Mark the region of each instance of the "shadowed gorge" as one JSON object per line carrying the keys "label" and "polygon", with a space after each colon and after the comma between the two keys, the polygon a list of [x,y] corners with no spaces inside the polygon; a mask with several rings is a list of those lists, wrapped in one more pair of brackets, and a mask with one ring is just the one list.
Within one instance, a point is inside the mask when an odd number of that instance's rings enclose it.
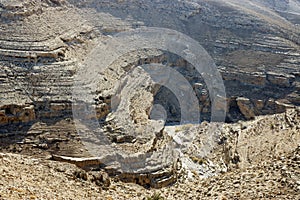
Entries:
{"label": "shadowed gorge", "polygon": [[[0,0],[0,172],[2,176],[0,183],[0,199],[152,199],[156,195],[166,199],[269,199],[273,198],[290,199],[299,199],[300,189],[299,153],[300,137],[300,0],[251,0],[247,1],[227,0],[110,0]],[[201,71],[185,58],[194,59],[193,46],[186,43],[184,36],[199,44],[208,55],[194,62],[207,63],[211,65]],[[150,26],[163,32],[152,37],[153,41],[127,41],[143,38],[136,36],[123,43],[119,42],[128,34],[150,30]],[[209,60],[213,61],[217,72],[223,80],[226,96],[214,84],[218,79],[208,72],[215,70]],[[122,48],[134,49],[120,56],[102,70],[98,70],[105,61],[122,52]],[[216,111],[226,112],[225,121],[212,120]],[[168,50],[148,47],[159,39]],[[181,121],[196,113],[200,115],[198,121]],[[172,48],[181,50],[186,57],[176,54]],[[145,48],[136,49],[131,45],[137,43]],[[93,64],[97,71],[89,67],[94,56],[95,60]],[[103,50],[95,57],[97,48]],[[176,38],[175,33],[183,34]]]}

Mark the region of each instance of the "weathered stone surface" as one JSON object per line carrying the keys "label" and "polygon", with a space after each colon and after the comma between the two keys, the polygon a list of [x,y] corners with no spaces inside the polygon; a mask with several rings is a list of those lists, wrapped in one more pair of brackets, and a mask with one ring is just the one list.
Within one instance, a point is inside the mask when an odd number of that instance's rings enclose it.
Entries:
{"label": "weathered stone surface", "polygon": [[283,87],[290,87],[295,79],[295,76],[291,75],[277,74],[279,73],[268,72],[267,75],[267,80],[272,84],[277,85]]}
{"label": "weathered stone surface", "polygon": [[[115,33],[142,26],[166,27],[183,32],[201,43],[217,63],[225,81],[230,115],[237,120],[243,115],[246,119],[252,119],[256,115],[283,112],[293,106],[289,104],[300,104],[298,89],[300,56],[299,51],[299,32],[298,28],[274,12],[261,10],[259,6],[248,5],[242,1],[219,2],[199,1],[195,2],[181,1],[126,1],[61,1],[55,0],[39,1],[19,0],[13,1],[5,0],[0,2],[0,125],[5,127],[0,130],[3,149],[14,152],[33,152],[37,155],[45,151],[57,152],[62,155],[71,154],[88,157],[74,128],[69,131],[70,124],[60,123],[60,120],[71,117],[72,91],[73,78],[77,71],[79,63],[85,59],[89,51],[98,43],[109,39]],[[94,97],[88,101],[95,104],[96,116],[87,116],[88,120],[94,118],[103,120],[105,133],[113,144],[126,150],[130,154],[134,152],[150,152],[161,148],[168,138],[164,128],[165,122],[150,118],[153,103],[165,103],[160,116],[168,116],[171,122],[180,123],[180,109],[171,93],[156,86],[143,71],[133,68],[148,63],[162,63],[181,72],[194,88],[198,96],[201,114],[206,115],[204,120],[209,120],[211,108],[208,88],[198,76],[196,70],[185,61],[167,53],[155,50],[149,51],[140,50],[123,56],[109,67],[97,81],[98,87]],[[120,180],[138,183],[147,187],[163,187],[175,182],[177,178],[171,163],[167,166],[159,165],[154,162],[141,169],[141,173],[126,173],[119,171]],[[228,166],[218,168],[196,156],[184,163],[185,167],[195,160],[197,172],[206,177],[225,170]],[[225,160],[235,164],[242,160],[244,165],[247,156],[242,156],[239,147],[234,147]],[[289,123],[278,124],[283,129],[294,126],[294,134],[299,132],[293,116],[286,115],[286,119]],[[110,105],[116,93],[122,94],[122,98],[116,104],[116,108]],[[126,82],[126,75],[128,81],[120,92],[116,87],[118,82]],[[73,163],[85,168],[84,161],[74,159]],[[95,182],[101,186],[103,177],[95,175]],[[248,130],[246,125],[244,130],[239,128],[229,133],[235,134]],[[34,126],[22,129],[26,122],[36,122]],[[195,145],[201,146],[206,140],[200,137]],[[138,162],[140,157],[131,157],[128,162]],[[52,125],[52,129],[45,128],[44,121]],[[98,166],[104,163],[95,160],[94,165]],[[199,130],[191,129],[195,135],[199,135]],[[261,127],[256,130],[250,130],[250,134],[256,133]],[[217,104],[216,108],[224,108],[223,104]],[[188,129],[184,131],[178,130],[178,133],[188,133]],[[198,154],[199,149],[195,148],[193,153]],[[248,132],[243,132],[243,136],[247,137]],[[251,153],[246,153],[251,161]],[[14,123],[22,124],[16,128]],[[11,135],[16,138],[10,142]],[[67,3],[72,2],[77,8]],[[289,101],[280,102],[281,98]],[[190,169],[188,177],[193,174]],[[87,83],[83,89],[89,88]],[[220,139],[220,144],[225,142]]]}
{"label": "weathered stone surface", "polygon": [[[154,188],[160,188],[168,186],[176,182],[177,178],[176,169],[171,167],[172,168],[162,168],[158,170],[154,171],[149,171],[146,173],[131,173],[119,171],[119,169],[112,166],[104,168],[109,175],[115,176],[119,179],[125,182],[135,183],[143,186],[149,188],[149,187]],[[85,169],[97,168],[101,165],[105,165],[102,160],[105,158],[75,158],[62,156],[52,155],[52,159],[56,161],[66,162],[69,163],[74,164],[79,167]],[[109,178],[105,174],[98,172],[91,172],[92,177],[91,180],[100,186],[104,185],[106,187],[110,186]]]}
{"label": "weathered stone surface", "polygon": [[[284,113],[263,117],[257,117],[255,122],[258,126],[253,127],[251,123],[244,122],[240,125],[235,128],[231,127],[231,138],[231,142],[227,141],[228,148],[232,149],[228,151],[230,151],[231,159],[233,159],[233,155],[238,154],[239,158],[239,167],[245,167],[249,165],[253,162],[261,162],[266,158],[271,156],[272,157],[280,156],[284,152],[286,152],[297,147],[298,140],[300,139],[298,122],[300,115],[298,109],[292,108],[285,108],[282,110],[287,109]],[[292,140],[290,140],[290,137],[286,135],[281,135],[285,131],[295,134]],[[278,140],[278,139],[280,134],[282,139]],[[222,132],[226,133],[225,128]],[[276,102],[277,106],[280,102]]]}
{"label": "weathered stone surface", "polygon": [[276,112],[278,113],[282,113],[289,109],[291,109],[295,108],[295,106],[291,104],[288,104],[277,101],[275,101],[276,108]]}
{"label": "weathered stone surface", "polygon": [[[3,105],[13,104],[22,105],[26,103],[33,105],[32,101],[37,101],[41,103],[45,101],[60,104],[70,111],[70,89],[77,62],[72,62],[73,58],[82,59],[92,45],[92,40],[98,37],[102,34],[95,30],[96,26],[104,34],[128,30],[136,23],[147,25],[150,19],[146,16],[136,19],[135,7],[130,5],[125,1],[121,4],[113,2],[101,2],[94,7],[99,10],[87,9],[75,10],[64,1],[16,1],[12,2],[4,1],[1,8],[3,15],[1,20],[9,20],[11,25],[1,24],[1,30],[0,53],[3,60],[31,63],[36,71],[33,73],[15,68],[9,68],[7,62],[2,63],[4,69],[1,74],[2,85]],[[281,96],[273,99],[285,98],[283,91],[277,92],[275,87],[286,87],[292,91],[294,76],[289,73],[297,74],[297,65],[299,61],[294,43],[287,41],[286,36],[278,36],[275,30],[271,30],[269,26],[258,20],[254,22],[252,29],[256,28],[260,31],[259,25],[270,30],[270,34],[259,33],[250,37],[239,36],[235,38],[229,37],[232,31],[237,29],[236,24],[214,15],[208,15],[213,12],[222,13],[223,7],[217,4],[212,5],[200,3],[181,3],[169,5],[174,8],[166,17],[174,29],[178,30],[182,28],[173,21],[182,15],[186,24],[195,26],[195,19],[190,22],[190,18],[201,19],[196,21],[217,21],[216,25],[211,25],[208,31],[212,32],[213,41],[201,37],[207,34],[200,34],[192,28],[187,34],[192,36],[197,32],[197,38],[220,64],[226,66],[220,70],[226,83],[236,81],[240,82],[234,86],[229,84],[227,91],[229,98],[236,96],[244,96],[250,99],[256,94],[255,90],[263,96]],[[123,6],[132,11],[133,19],[124,21],[109,14],[98,12],[111,5],[115,7],[108,12],[115,11]],[[202,116],[209,115],[210,109],[209,94],[200,91],[199,96],[200,102],[199,109],[203,112]],[[96,106],[97,118],[104,118],[109,112],[109,102],[104,102]],[[50,109],[42,113],[41,116],[49,117],[62,116],[64,112],[60,112],[64,109],[53,108],[55,110]],[[239,16],[236,20],[242,24],[238,29],[248,30],[247,24],[252,17],[250,13],[246,16]],[[178,68],[193,85],[194,82],[193,71],[185,71]],[[178,121],[178,106],[175,106],[168,115],[173,115],[173,121]],[[183,60],[177,59],[171,65],[188,67]],[[71,1],[71,3],[78,4],[80,8],[96,2],[91,1],[75,3]],[[215,27],[226,29],[225,34],[214,34]],[[103,83],[113,86],[118,76],[109,77],[109,83]],[[150,9],[154,9],[156,5],[146,1],[144,6]],[[286,69],[286,73],[282,74],[274,70],[278,66]],[[292,93],[291,103],[297,103],[298,94]],[[238,89],[245,84],[253,88],[242,91]],[[224,45],[219,52],[220,47],[210,48],[214,43]],[[125,62],[118,62],[118,64],[123,65],[125,69],[131,67]],[[232,56],[226,56],[227,49],[233,49]],[[268,67],[267,74],[262,68],[271,64],[275,67]],[[255,50],[248,51],[243,49],[252,46]],[[18,74],[19,82],[11,80]],[[273,87],[264,89],[267,82]],[[137,62],[143,63],[144,58],[140,57]],[[201,90],[206,90],[205,83]],[[52,74],[47,79],[46,74]],[[232,59],[228,64],[227,58]],[[265,97],[258,98],[266,101]],[[287,57],[283,61],[281,57]],[[156,62],[162,62],[162,58]],[[203,120],[209,120],[208,116]],[[35,106],[36,111],[40,109]],[[116,68],[115,72],[120,72]],[[105,99],[107,95],[102,95]],[[62,19],[69,22],[65,23]],[[243,67],[244,63],[248,66]],[[116,65],[111,67],[115,69]]]}
{"label": "weathered stone surface", "polygon": [[0,125],[5,125],[11,123],[27,123],[35,120],[36,118],[35,110],[33,105],[5,105],[7,106],[2,106],[0,109]]}
{"label": "weathered stone surface", "polygon": [[296,91],[292,93],[287,96],[287,99],[291,102],[295,104],[300,104],[300,95],[299,91]]}
{"label": "weathered stone surface", "polygon": [[95,182],[95,184],[101,187],[103,187],[108,188],[110,185],[111,184],[110,179],[107,173],[103,172],[90,172],[91,177],[91,181],[94,182]]}
{"label": "weathered stone surface", "polygon": [[253,100],[254,105],[256,110],[257,110],[257,113],[261,112],[264,107],[264,101],[262,100]]}
{"label": "weathered stone surface", "polygon": [[[220,134],[214,148],[213,152],[206,157],[201,157],[198,152],[209,150],[204,148],[207,140],[203,136],[207,132],[208,122],[197,126],[191,125],[169,127],[182,133],[191,132],[196,136],[188,149],[180,159],[178,166],[173,166],[174,175],[170,169],[153,172],[149,174],[144,173],[138,174],[118,174],[119,178],[108,178],[106,173],[101,170],[97,171],[102,166],[97,159],[86,158],[70,157],[63,157],[64,162],[54,162],[47,159],[48,155],[38,159],[37,156],[50,150],[43,150],[32,153],[37,148],[29,148],[25,153],[35,156],[31,157],[8,153],[0,153],[0,170],[2,174],[0,185],[2,198],[17,199],[21,196],[25,198],[33,198],[32,194],[37,198],[54,198],[53,193],[55,193],[55,197],[67,198],[98,198],[101,191],[101,197],[120,199],[138,199],[142,196],[152,196],[153,189],[149,189],[149,180],[152,187],[170,185],[153,191],[168,199],[181,199],[192,198],[211,199],[211,195],[221,197],[236,198],[238,193],[241,198],[247,198],[251,195],[258,198],[262,196],[282,197],[286,199],[299,199],[299,172],[300,150],[299,142],[300,138],[300,127],[299,123],[300,109],[291,109],[284,113],[274,115],[257,117],[254,121],[242,121],[232,124],[220,124]],[[54,138],[60,134],[68,132],[67,124],[62,124],[53,125],[52,131],[46,128],[46,124],[35,125],[35,130],[30,132],[27,137],[35,135],[42,139],[50,136]],[[90,166],[94,171],[85,171],[76,167],[76,163],[80,166]],[[118,180],[126,181],[143,184],[146,188],[133,184],[127,184]],[[75,145],[67,145],[64,154],[69,151]],[[19,148],[25,149],[25,144],[12,144]],[[284,182],[286,192],[279,189]],[[53,135],[49,134],[56,129],[61,129]],[[62,148],[66,141],[62,141],[58,146]],[[13,190],[11,183],[12,177],[14,181]],[[168,184],[177,180],[176,184]],[[243,184],[242,190],[238,185]],[[37,131],[49,133],[42,134]],[[75,137],[70,135],[65,138]],[[26,190],[31,187],[31,191]]]}
{"label": "weathered stone surface", "polygon": [[253,119],[255,117],[254,108],[252,103],[248,98],[238,97],[236,100],[240,110],[246,119]]}
{"label": "weathered stone surface", "polygon": [[259,86],[264,86],[266,83],[266,75],[263,73],[258,72],[254,73],[253,72],[251,73],[243,71],[224,71],[222,70],[221,72],[224,80],[226,81],[230,81],[234,80],[239,81],[242,83],[254,85]]}

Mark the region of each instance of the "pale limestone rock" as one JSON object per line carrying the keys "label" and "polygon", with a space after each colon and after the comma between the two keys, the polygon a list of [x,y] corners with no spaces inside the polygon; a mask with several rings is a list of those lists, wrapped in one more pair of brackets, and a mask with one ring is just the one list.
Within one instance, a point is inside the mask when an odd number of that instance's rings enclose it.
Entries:
{"label": "pale limestone rock", "polygon": [[[102,40],[104,36],[94,31],[97,26],[103,32],[109,34],[131,29],[131,22],[125,22],[108,14],[101,14],[87,11],[80,13],[68,7],[56,8],[65,2],[57,0],[37,1],[13,1],[5,0],[1,1],[0,54],[1,58],[0,77],[1,104],[0,111],[0,124],[5,125],[12,123],[26,123],[36,120],[36,117],[53,119],[61,117],[65,117],[71,113],[71,89],[77,64],[73,59],[79,60],[84,59],[87,52],[93,45],[89,42],[96,37]],[[130,63],[135,53],[122,57],[123,61],[114,63],[111,67],[112,72],[107,72],[107,80],[99,83],[99,104],[94,106],[97,120],[107,117],[108,134],[116,139],[116,143],[128,143],[129,152],[152,150],[161,146],[156,144],[163,129],[163,124],[156,120],[149,120],[150,109],[156,89],[153,83],[144,80],[148,78],[143,74],[135,80],[150,87],[153,91],[140,87],[130,94],[130,88],[125,88],[123,98],[129,98],[129,103],[120,100],[120,105],[113,114],[109,115],[110,109],[111,97],[114,93],[114,85],[134,66],[149,62],[164,63],[164,55],[159,51],[153,58],[147,59],[151,53],[139,54],[134,63]],[[257,21],[249,26],[249,16],[245,15],[241,18],[237,15],[233,21],[224,23],[223,18],[227,20],[227,17],[217,18],[220,11],[211,5],[206,9],[205,5],[203,10],[198,4],[188,3],[181,1],[174,4],[180,19],[188,23],[191,16],[196,18],[192,22],[193,28],[195,22],[218,21],[210,29],[218,28],[232,30],[241,28],[248,33],[247,29],[257,25],[268,31],[268,26]],[[239,87],[245,85],[251,85],[251,89],[260,89],[268,83],[275,90],[269,92],[276,93],[278,86],[290,88],[294,79],[294,76],[272,73],[256,72],[258,66],[248,71],[242,66],[233,66],[237,69],[221,71],[225,81],[238,81],[234,88],[240,94]],[[252,47],[257,50],[275,52],[282,51],[290,56],[289,51],[295,51],[296,44],[285,38],[269,36],[275,33],[270,31],[270,35],[258,34],[258,38],[245,39],[232,37],[226,34],[219,36],[211,35],[219,39],[215,47],[219,46],[223,50],[235,50],[241,47]],[[151,169],[158,169],[158,172],[129,174],[124,173],[119,176],[124,180],[136,181],[140,184],[155,187],[165,186],[177,180],[171,170],[163,171],[164,166],[150,166]],[[264,107],[265,99],[254,102],[252,98],[238,98],[237,103],[241,111],[247,119],[253,118],[255,114],[264,114],[264,108],[267,112],[280,112],[291,106],[270,99]],[[202,88],[200,100],[204,105],[203,112],[209,113],[209,98],[203,84],[194,79],[194,71],[185,71],[188,81],[196,81],[195,88]],[[299,103],[299,95],[296,91],[286,97],[293,103]],[[181,58],[168,64],[186,68],[187,64]],[[111,1],[106,1],[100,6],[119,9],[118,4],[111,5]],[[34,64],[33,69],[25,70],[23,63]],[[174,12],[173,7],[164,7],[162,3],[160,10],[171,9],[167,12]],[[226,60],[218,52],[218,48],[213,48],[221,61]],[[22,67],[11,65],[11,61],[21,63]],[[170,114],[176,113],[177,107],[172,107]],[[300,34],[287,31],[288,35],[296,36]],[[217,104],[216,108],[223,108],[224,104]],[[294,65],[290,65],[285,68],[291,70]],[[89,23],[81,16],[87,16]],[[8,26],[4,20],[11,20]],[[297,55],[293,61],[297,65]],[[137,147],[131,144],[138,142]],[[171,20],[167,20],[172,28]],[[197,29],[196,34],[202,36]],[[128,2],[132,8],[133,2]],[[91,119],[96,116],[86,116]],[[200,37],[201,42],[206,40]],[[42,130],[36,130],[38,134]],[[178,120],[177,116],[173,119]]]}
{"label": "pale limestone rock", "polygon": [[284,103],[277,101],[275,101],[276,111],[277,113],[281,113],[286,111],[286,110],[295,108],[295,106],[290,104]]}
{"label": "pale limestone rock", "polygon": [[255,117],[254,108],[252,103],[249,98],[238,97],[236,100],[238,105],[241,112],[247,120],[248,119],[253,119]]}

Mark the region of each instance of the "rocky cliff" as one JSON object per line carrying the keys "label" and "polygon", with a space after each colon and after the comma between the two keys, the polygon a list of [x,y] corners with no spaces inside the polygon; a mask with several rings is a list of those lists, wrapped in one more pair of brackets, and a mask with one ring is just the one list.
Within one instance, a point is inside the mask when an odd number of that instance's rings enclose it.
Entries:
{"label": "rocky cliff", "polygon": [[[268,7],[264,13],[261,7],[246,4],[243,8],[242,3],[230,2],[208,2],[203,1],[170,3],[166,2],[140,2],[136,4],[130,1],[81,1],[77,2],[53,1],[2,1],[1,6],[1,67],[2,100],[1,105],[1,124],[5,125],[12,122],[25,122],[32,121],[39,116],[62,116],[70,112],[70,89],[77,64],[92,47],[94,41],[106,35],[142,26],[154,26],[170,28],[183,32],[200,42],[213,57],[224,79],[229,107],[227,121],[235,121],[242,118],[250,119],[257,115],[274,113],[284,111],[286,106],[299,105],[299,27],[281,16]],[[186,69],[185,74],[193,73],[191,68],[189,73]],[[246,109],[252,109],[252,113],[247,112]],[[161,91],[160,96],[166,92]],[[79,8],[73,7],[72,3]],[[279,19],[274,22],[273,18]]]}
{"label": "rocky cliff", "polygon": [[[81,142],[72,119],[72,88],[75,76],[92,49],[100,43],[104,43],[117,33],[149,26],[169,28],[183,33],[198,41],[212,57],[223,79],[226,90],[227,113],[226,122],[233,123],[243,120],[252,120],[259,116],[292,111],[298,113],[296,107],[300,105],[300,31],[295,12],[300,1],[268,1],[264,2],[258,1],[206,1],[202,0],[186,1],[146,1],[125,0],[101,1],[87,0],[83,1],[43,0],[36,1],[2,0],[0,4],[0,124],[1,150],[11,152],[29,154],[55,154],[73,157],[87,157],[91,156]],[[95,118],[101,122],[104,133],[112,144],[124,149],[128,154],[153,152],[164,147],[175,134],[195,133],[206,132],[208,125],[204,122],[200,127],[176,126],[167,129],[164,125],[179,125],[181,117],[180,112],[180,103],[171,91],[154,83],[140,66],[151,63],[163,64],[181,73],[196,93],[202,121],[210,121],[211,112],[211,103],[208,86],[193,66],[181,57],[158,49],[133,51],[121,57],[109,66],[93,84],[98,85],[91,100],[96,111],[95,115],[87,118]],[[174,171],[174,166],[169,164],[167,170],[163,164],[145,173],[125,173],[110,162],[107,170],[116,174],[123,180],[138,183],[146,187],[162,187],[177,180],[177,175]],[[201,159],[200,153],[186,158],[186,166],[194,160],[198,171],[206,176],[222,172],[222,167],[215,169],[209,165],[199,166]],[[248,152],[242,159],[238,159],[241,153],[233,147],[226,147],[228,153],[226,166],[239,163],[247,165],[246,157],[253,157]],[[296,124],[300,114],[295,114],[296,121],[292,128],[288,119],[282,124],[272,124],[274,129],[293,129],[296,135],[299,128]],[[239,127],[237,131],[232,130],[223,132],[232,136],[237,132],[246,138],[248,134],[255,133],[255,129]],[[164,112],[151,114],[152,104],[160,104]],[[113,97],[118,92],[128,101],[117,100]],[[218,135],[220,145],[226,136]],[[138,160],[139,156],[131,156],[130,161]],[[283,13],[294,13],[294,18]],[[245,151],[243,142],[239,148]],[[198,137],[198,142],[206,139]],[[114,87],[121,82],[119,89]],[[87,83],[82,89],[89,88]],[[135,91],[131,89],[135,83]]]}

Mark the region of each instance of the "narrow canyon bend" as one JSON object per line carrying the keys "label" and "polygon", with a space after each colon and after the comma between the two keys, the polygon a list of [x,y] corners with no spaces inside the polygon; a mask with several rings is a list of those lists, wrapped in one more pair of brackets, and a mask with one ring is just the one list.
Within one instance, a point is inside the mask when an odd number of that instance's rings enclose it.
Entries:
{"label": "narrow canyon bend", "polygon": [[[211,199],[300,199],[300,0],[152,0],[0,0],[0,199]],[[201,59],[194,62],[214,62],[202,72],[187,59],[193,60],[193,44],[187,45],[186,38],[201,47]],[[169,48],[147,48],[159,40]],[[89,69],[91,63],[97,67],[106,62],[110,64],[103,70]],[[144,30],[153,41],[139,41]],[[128,36],[128,40],[120,46],[114,39]],[[217,88],[212,84],[219,81],[215,74],[221,75],[222,87]],[[180,49],[182,40],[186,48],[182,55],[171,48]],[[111,62],[115,51],[117,55],[124,53]],[[186,115],[199,121],[188,121]],[[145,48],[133,49],[132,44]],[[150,35],[157,30],[162,32],[157,35]],[[131,38],[132,33],[139,33]]]}

